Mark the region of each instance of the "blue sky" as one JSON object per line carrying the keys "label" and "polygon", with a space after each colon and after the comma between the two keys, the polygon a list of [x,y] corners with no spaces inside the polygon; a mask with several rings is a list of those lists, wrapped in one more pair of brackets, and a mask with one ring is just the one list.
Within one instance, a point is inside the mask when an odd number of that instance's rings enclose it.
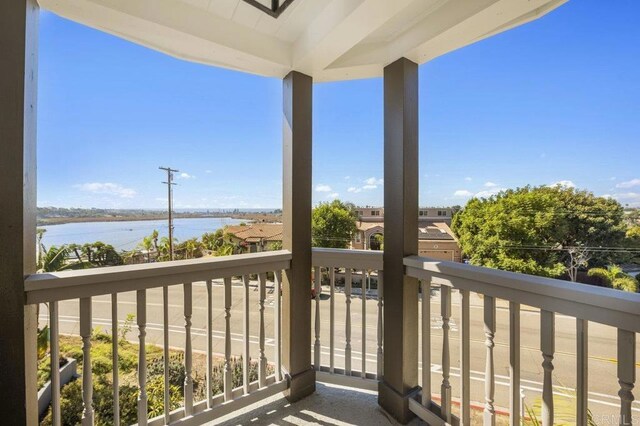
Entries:
{"label": "blue sky", "polygon": [[[160,165],[181,169],[174,198],[177,208],[281,208],[281,81],[181,61],[45,12],[41,13],[38,130],[38,206],[133,208],[162,208],[167,204]],[[503,188],[561,182],[615,198],[626,204],[640,207],[640,25],[640,1],[574,0],[535,22],[440,57],[420,67],[420,205],[462,205],[473,195],[490,195]],[[337,197],[357,204],[382,205],[383,197],[382,79],[315,84],[313,169],[314,203]]]}

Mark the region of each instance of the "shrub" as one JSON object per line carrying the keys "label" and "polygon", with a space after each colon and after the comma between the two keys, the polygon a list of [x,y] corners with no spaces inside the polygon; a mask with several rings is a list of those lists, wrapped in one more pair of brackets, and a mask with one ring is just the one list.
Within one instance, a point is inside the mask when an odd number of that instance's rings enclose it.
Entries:
{"label": "shrub", "polygon": [[[148,406],[148,412],[150,417],[155,417],[164,414],[164,376],[155,376],[147,382]],[[181,387],[170,384],[169,386],[170,406],[170,410],[173,410],[181,406],[183,388]]]}
{"label": "shrub", "polygon": [[[169,380],[170,386],[179,387],[181,396],[183,393],[183,388],[186,375],[184,365],[184,357],[182,353],[170,355],[169,360]],[[160,357],[152,360],[148,367],[148,373],[149,377],[159,376],[160,377],[164,377],[164,357]]]}
{"label": "shrub", "polygon": [[137,368],[138,358],[137,351],[127,350],[123,350],[118,352],[118,365],[120,373],[129,373],[133,371]]}
{"label": "shrub", "polygon": [[131,385],[120,386],[120,418],[121,424],[125,424],[129,425],[138,423],[137,412],[137,407],[138,387]]}
{"label": "shrub", "polygon": [[103,331],[101,327],[97,326],[97,327],[93,328],[91,335],[91,340],[94,342],[98,342],[111,343],[112,339],[111,335]]}
{"label": "shrub", "polygon": [[[38,361],[37,378],[37,383],[38,389],[42,388],[50,380],[51,374],[51,364],[50,357],[46,356]],[[64,366],[67,362],[66,358],[60,355],[59,360],[59,367]]]}
{"label": "shrub", "polygon": [[64,345],[68,347],[64,348],[61,347],[61,352],[63,353],[64,357],[71,358],[75,359],[78,363],[82,363],[83,361],[83,353],[81,348],[79,347],[70,347],[66,345]]}
{"label": "shrub", "polygon": [[93,399],[95,416],[95,423],[98,425],[104,425],[113,424],[114,413],[113,412],[113,385],[103,376],[99,376],[94,385]]}
{"label": "shrub", "polygon": [[[61,391],[60,407],[61,409],[61,422],[63,426],[74,426],[80,423],[83,409],[82,394],[82,389],[79,380],[76,380],[64,386]],[[41,423],[41,425],[46,426],[52,425],[52,415],[50,407],[47,413]]]}

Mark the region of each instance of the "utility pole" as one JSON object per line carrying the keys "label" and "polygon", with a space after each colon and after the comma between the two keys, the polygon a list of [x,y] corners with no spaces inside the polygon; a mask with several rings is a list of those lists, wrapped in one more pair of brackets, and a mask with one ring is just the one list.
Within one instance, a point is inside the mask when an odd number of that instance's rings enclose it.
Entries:
{"label": "utility pole", "polygon": [[168,189],[168,224],[169,252],[170,260],[174,260],[173,241],[173,228],[172,205],[173,191],[172,187],[177,184],[173,182],[173,172],[179,172],[179,170],[173,169],[169,167],[159,167],[159,169],[167,172],[167,181],[162,183],[167,185]]}

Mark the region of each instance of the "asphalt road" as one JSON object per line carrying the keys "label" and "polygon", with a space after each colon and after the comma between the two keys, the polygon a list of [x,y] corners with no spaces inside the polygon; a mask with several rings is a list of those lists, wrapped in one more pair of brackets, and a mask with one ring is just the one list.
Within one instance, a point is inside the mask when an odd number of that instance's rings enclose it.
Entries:
{"label": "asphalt road", "polygon": [[[589,329],[589,406],[598,424],[604,424],[619,413],[616,350],[616,332],[614,328],[592,323]],[[556,410],[566,411],[575,405],[574,389],[576,373],[575,350],[575,319],[556,314],[556,351],[554,361],[554,393],[566,402],[556,402]],[[542,388],[542,358],[539,348],[539,312],[522,306],[521,321],[521,382],[527,406],[539,405]],[[473,294],[471,301],[471,399],[482,404],[484,400],[484,372],[486,348],[484,342],[482,298]],[[509,390],[508,303],[499,300],[497,310],[497,329],[495,339],[496,407],[509,407]],[[436,290],[431,297],[432,389],[434,393],[440,393],[441,369],[442,333],[440,314],[439,294]],[[196,351],[206,351],[206,286],[202,283],[193,283],[192,345]],[[170,299],[169,310],[170,346],[183,349],[185,336],[182,286],[172,286],[169,290]],[[161,345],[163,340],[162,289],[147,290],[147,343]],[[231,323],[232,353],[237,356],[242,355],[244,291],[239,282],[234,282],[232,294]],[[377,350],[377,301],[373,294],[366,300],[366,370],[376,372]],[[460,333],[458,327],[460,315],[457,295],[454,291],[450,337],[452,374],[451,381],[454,399],[459,395],[459,345]],[[335,302],[335,367],[343,367],[346,323],[346,299],[340,289],[336,289]],[[224,325],[223,288],[220,282],[213,282],[213,352],[220,354],[224,353]],[[351,304],[352,346],[352,368],[360,370],[362,361],[362,300],[360,295],[353,295]],[[325,286],[320,303],[322,365],[329,365],[329,291]],[[60,329],[63,334],[79,334],[78,301],[60,302]],[[257,286],[253,283],[250,293],[250,326],[251,358],[258,358],[259,306]],[[274,361],[274,329],[273,288],[268,288],[265,306],[266,354],[269,361]],[[111,296],[93,297],[93,327],[111,328]],[[131,292],[118,294],[118,315],[120,323],[136,311],[136,294]],[[137,341],[137,327],[135,323],[127,338]],[[640,416],[640,401],[633,404],[634,415]],[[47,308],[41,308],[41,321],[46,321]],[[312,326],[312,345],[314,335]]]}

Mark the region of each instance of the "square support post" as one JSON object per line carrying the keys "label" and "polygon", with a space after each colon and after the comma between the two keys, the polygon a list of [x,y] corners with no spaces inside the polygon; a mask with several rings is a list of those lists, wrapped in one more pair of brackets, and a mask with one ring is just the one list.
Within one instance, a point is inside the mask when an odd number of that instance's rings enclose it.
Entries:
{"label": "square support post", "polygon": [[0,410],[3,424],[20,425],[37,425],[37,409],[36,368],[37,360],[36,339],[37,329],[36,306],[25,306],[24,279],[26,275],[34,273],[36,268],[36,113],[38,18],[39,10],[35,0],[0,1],[0,118],[0,142],[2,149],[0,161],[0,241],[2,248],[0,255],[0,310],[2,317],[0,324],[0,365],[4,366],[0,373]]}
{"label": "square support post", "polygon": [[310,298],[311,278],[311,213],[312,191],[312,77],[293,71],[283,79],[283,248],[292,252],[291,268],[286,271],[283,282],[283,308],[282,313],[283,335],[282,339],[283,355],[283,366],[290,380],[290,387],[286,393],[287,398],[292,402],[304,398],[315,391],[315,372],[311,365],[311,303]]}
{"label": "square support post", "polygon": [[403,257],[418,254],[418,66],[404,57],[384,68],[384,214],[385,244],[383,258],[383,267],[385,282],[383,290],[384,304],[384,354],[383,377],[379,384],[378,403],[399,421],[404,424],[414,417],[409,408],[409,400],[419,392],[418,379],[418,280],[404,275]]}

